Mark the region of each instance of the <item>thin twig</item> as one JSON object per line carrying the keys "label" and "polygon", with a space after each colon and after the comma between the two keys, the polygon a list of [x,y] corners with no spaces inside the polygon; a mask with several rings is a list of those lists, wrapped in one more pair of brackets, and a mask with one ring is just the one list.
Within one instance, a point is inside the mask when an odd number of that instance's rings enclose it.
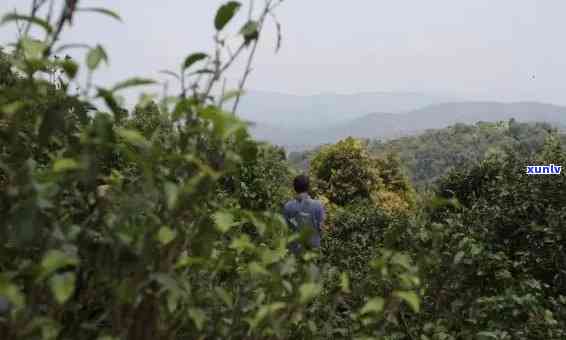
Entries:
{"label": "thin twig", "polygon": [[219,98],[218,105],[221,111],[222,111],[223,107],[224,98],[226,91],[227,79],[225,76],[223,79],[223,83],[220,96]]}
{"label": "thin twig", "polygon": [[52,18],[54,11],[54,6],[55,0],[50,0],[49,8],[47,16],[47,21],[50,25],[51,23]]}
{"label": "thin twig", "polygon": [[[46,0],[33,0],[32,5],[30,12],[30,17],[34,19],[37,15],[37,13],[41,7],[42,7]],[[24,33],[25,37],[26,36],[28,35],[31,28],[32,23],[31,19],[29,22],[28,20]]]}
{"label": "thin twig", "polygon": [[67,22],[71,23],[72,18],[75,11],[78,0],[66,0],[62,10],[61,9],[61,14],[57,22],[57,26],[55,31],[51,38],[51,40],[46,50],[45,51],[45,55],[48,56],[51,52],[52,48],[59,39],[60,35],[61,34],[65,23]]}
{"label": "thin twig", "polygon": [[[238,106],[240,101],[241,95],[248,77],[252,70],[251,67],[257,48],[259,41],[258,37],[254,42],[250,54],[249,54],[245,70],[239,85],[232,111],[232,115],[236,115]],[[258,32],[261,32],[266,18],[269,14],[276,6],[283,1],[277,1],[274,5],[272,0],[266,0],[265,8],[262,14],[258,23]]]}
{"label": "thin twig", "polygon": [[[24,27],[23,29],[23,24],[20,24],[20,20],[16,19],[16,23],[17,35],[17,39],[18,41],[23,37]],[[14,7],[14,14],[17,14],[17,11]]]}
{"label": "thin twig", "polygon": [[240,94],[244,87],[248,77],[251,72],[251,65],[257,49],[257,47],[259,40],[255,40],[253,44],[252,50],[248,58],[246,68],[243,75],[239,85],[238,90],[236,95],[236,99],[233,106],[232,111],[232,113],[235,117],[241,96]]}

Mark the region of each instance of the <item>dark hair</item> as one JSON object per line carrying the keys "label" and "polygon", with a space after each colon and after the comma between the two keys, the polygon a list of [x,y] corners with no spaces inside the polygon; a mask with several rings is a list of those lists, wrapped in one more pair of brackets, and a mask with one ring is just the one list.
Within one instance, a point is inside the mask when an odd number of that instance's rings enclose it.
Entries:
{"label": "dark hair", "polygon": [[305,193],[309,191],[309,178],[305,175],[299,175],[294,178],[293,182],[294,190],[298,193]]}

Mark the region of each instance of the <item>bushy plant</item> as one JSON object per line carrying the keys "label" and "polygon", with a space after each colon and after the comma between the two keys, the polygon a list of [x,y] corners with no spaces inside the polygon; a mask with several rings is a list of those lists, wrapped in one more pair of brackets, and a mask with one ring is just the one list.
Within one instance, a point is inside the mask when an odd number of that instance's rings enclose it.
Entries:
{"label": "bushy plant", "polygon": [[[7,14],[2,21],[23,23],[24,29],[13,50],[1,57],[0,106],[0,229],[2,240],[0,247],[0,339],[252,339],[325,338],[323,317],[311,318],[323,293],[330,298],[339,292],[329,290],[320,268],[324,267],[317,255],[309,252],[297,258],[286,250],[291,238],[280,214],[267,208],[276,207],[283,194],[279,185],[287,174],[279,150],[261,147],[250,138],[245,125],[234,116],[241,88],[237,92],[233,113],[225,113],[219,107],[230,95],[213,96],[215,87],[234,60],[247,51],[250,63],[262,28],[280,1],[268,0],[257,18],[251,16],[236,36],[238,47],[226,60],[229,24],[242,5],[232,0],[221,6],[215,17],[215,54],[197,52],[186,57],[178,72],[166,71],[180,82],[181,94],[154,102],[144,97],[131,115],[120,105],[119,94],[123,89],[154,84],[152,79],[132,78],[111,86],[94,85],[95,70],[109,58],[101,45],[89,47],[83,66],[71,58],[57,59],[55,53],[77,45],[60,44],[61,31],[80,20],[81,11],[95,11],[119,20],[119,15],[107,9],[78,7],[76,1],[62,1],[59,15],[41,15],[45,1],[34,1],[31,15]],[[379,291],[358,292],[372,298],[350,314],[352,336],[381,335],[390,303],[406,300],[414,304],[413,294],[407,298],[408,287],[402,286],[404,294],[381,296]],[[70,91],[79,70],[85,70],[88,76],[79,93]],[[390,265],[376,257],[376,273]],[[32,35],[31,26],[45,31],[42,39]],[[405,269],[398,268],[395,275],[402,275]],[[345,282],[341,291],[350,291]],[[242,88],[249,68],[240,83]]]}
{"label": "bushy plant", "polygon": [[413,208],[415,203],[414,191],[403,172],[399,159],[392,154],[382,158],[376,158],[369,155],[367,147],[363,142],[350,137],[333,145],[325,146],[314,156],[310,165],[310,172],[315,184],[315,191],[328,199],[330,203],[340,206],[345,206],[362,201],[372,202],[378,207],[391,213],[406,212]]}
{"label": "bushy plant", "polygon": [[512,153],[501,156],[495,155],[468,170],[454,171],[439,183],[438,194],[431,216],[432,220],[429,228],[418,228],[411,230],[416,242],[427,255],[426,260],[419,263],[427,291],[423,299],[423,312],[420,316],[425,322],[429,336],[444,334],[446,339],[488,338],[503,339],[563,339],[566,333],[564,326],[566,302],[563,281],[564,250],[563,245],[566,202],[561,193],[565,184],[564,174],[549,176],[531,176],[526,174],[526,166],[536,164],[563,164],[566,156],[560,149],[556,138],[550,138],[542,152],[533,157]]}

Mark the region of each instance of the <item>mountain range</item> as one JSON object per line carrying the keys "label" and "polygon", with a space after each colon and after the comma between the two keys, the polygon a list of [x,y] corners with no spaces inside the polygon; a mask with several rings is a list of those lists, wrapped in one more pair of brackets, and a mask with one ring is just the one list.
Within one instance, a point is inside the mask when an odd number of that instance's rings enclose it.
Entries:
{"label": "mountain range", "polygon": [[566,126],[566,107],[536,102],[519,102],[511,103],[480,101],[455,101],[448,97],[426,95],[414,93],[368,93],[349,95],[334,95],[300,96],[255,92],[245,99],[239,111],[241,118],[253,122],[251,133],[257,139],[283,146],[289,151],[302,151],[323,144],[332,143],[349,136],[360,138],[389,139],[418,133],[428,129],[442,128],[457,123],[473,124],[479,121],[494,122],[513,118],[522,122],[545,122],[562,126]]}
{"label": "mountain range", "polygon": [[273,126],[277,128],[296,129],[326,128],[358,118],[373,112],[403,113],[430,105],[459,99],[451,96],[414,93],[399,93],[373,92],[349,94],[322,94],[305,96],[268,92],[250,91],[243,96],[239,105],[238,114],[242,119],[262,125]]}

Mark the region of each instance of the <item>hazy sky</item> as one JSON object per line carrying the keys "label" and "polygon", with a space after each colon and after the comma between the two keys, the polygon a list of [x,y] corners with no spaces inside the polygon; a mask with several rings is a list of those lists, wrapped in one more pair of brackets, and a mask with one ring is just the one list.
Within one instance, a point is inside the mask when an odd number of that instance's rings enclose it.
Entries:
{"label": "hazy sky", "polygon": [[[538,100],[566,104],[566,45],[562,39],[566,30],[566,0],[414,0],[287,0],[278,10],[278,16],[283,25],[284,42],[280,52],[275,55],[273,28],[267,33],[258,54],[248,88],[299,94],[309,94],[325,92],[348,93],[364,91],[402,91],[457,94],[476,99],[513,100]],[[96,78],[100,82],[115,81],[139,74],[152,76],[160,69],[177,67],[184,56],[193,51],[210,50],[215,9],[223,0],[82,0],[83,6],[102,6],[115,9],[124,17],[125,25],[93,14],[83,14],[72,31],[63,37],[66,42],[83,41],[105,45],[111,57],[111,65]],[[1,13],[31,3],[23,0],[2,0],[0,6]],[[15,34],[8,29],[0,27],[0,44],[12,40]]]}

